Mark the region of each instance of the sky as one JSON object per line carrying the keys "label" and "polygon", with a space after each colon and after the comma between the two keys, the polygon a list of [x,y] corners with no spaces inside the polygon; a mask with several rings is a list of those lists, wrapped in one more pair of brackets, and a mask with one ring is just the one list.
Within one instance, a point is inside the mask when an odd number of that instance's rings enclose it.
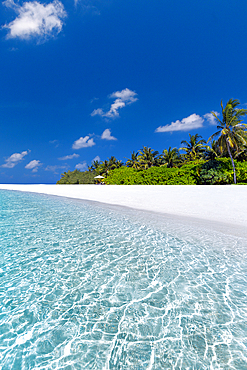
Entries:
{"label": "sky", "polygon": [[180,148],[182,140],[189,140],[189,135],[200,134],[206,141],[216,130],[216,122],[211,112],[221,117],[221,99],[224,105],[231,98],[240,100],[242,108],[247,106],[247,47],[245,49],[247,0],[230,1],[224,0],[80,0],[28,1],[6,0],[1,3],[0,16],[0,123],[1,127],[0,164],[0,183],[56,183],[65,171],[86,170],[95,159],[103,161],[113,156],[124,162],[145,145],[160,152],[171,147]]}

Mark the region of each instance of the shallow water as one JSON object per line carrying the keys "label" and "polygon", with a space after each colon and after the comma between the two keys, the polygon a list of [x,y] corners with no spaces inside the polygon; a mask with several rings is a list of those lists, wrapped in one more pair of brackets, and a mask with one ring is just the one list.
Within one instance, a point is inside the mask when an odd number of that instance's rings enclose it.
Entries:
{"label": "shallow water", "polygon": [[136,369],[247,369],[247,256],[246,240],[205,230],[148,213],[98,205],[85,202],[34,194],[0,191],[0,361],[2,370],[51,369]]}

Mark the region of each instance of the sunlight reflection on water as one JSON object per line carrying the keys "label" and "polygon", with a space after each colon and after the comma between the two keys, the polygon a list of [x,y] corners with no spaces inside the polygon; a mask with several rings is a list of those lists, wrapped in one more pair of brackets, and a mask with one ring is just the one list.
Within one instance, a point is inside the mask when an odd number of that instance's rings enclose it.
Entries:
{"label": "sunlight reflection on water", "polygon": [[0,359],[3,370],[18,369],[207,369],[244,369],[247,365],[247,331],[246,327],[247,301],[247,283],[246,240],[208,231],[145,212],[102,206],[85,202],[33,194],[0,191],[1,208],[0,221]]}

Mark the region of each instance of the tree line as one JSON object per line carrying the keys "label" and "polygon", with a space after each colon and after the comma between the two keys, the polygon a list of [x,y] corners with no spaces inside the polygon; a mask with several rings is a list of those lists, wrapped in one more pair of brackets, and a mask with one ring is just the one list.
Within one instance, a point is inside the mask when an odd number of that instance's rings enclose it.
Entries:
{"label": "tree line", "polygon": [[[94,161],[83,174],[84,179],[78,180],[74,183],[95,183],[94,176],[100,175],[106,178],[115,170],[123,167],[132,168],[138,171],[144,171],[153,167],[180,168],[189,163],[195,163],[199,161],[213,161],[223,158],[230,158],[233,172],[233,180],[236,185],[236,169],[235,162],[240,162],[247,161],[247,124],[243,123],[243,118],[247,113],[247,109],[240,108],[240,102],[236,99],[230,99],[224,108],[222,101],[221,104],[222,116],[221,120],[213,111],[212,113],[217,121],[217,131],[206,141],[198,134],[193,135],[189,134],[189,141],[183,140],[180,148],[171,148],[165,149],[160,153],[149,147],[145,146],[136,152],[133,151],[130,158],[127,157],[126,164],[112,156],[105,161]],[[80,171],[76,170],[75,171],[62,174],[62,178],[57,183],[71,183],[73,176],[76,177]]]}

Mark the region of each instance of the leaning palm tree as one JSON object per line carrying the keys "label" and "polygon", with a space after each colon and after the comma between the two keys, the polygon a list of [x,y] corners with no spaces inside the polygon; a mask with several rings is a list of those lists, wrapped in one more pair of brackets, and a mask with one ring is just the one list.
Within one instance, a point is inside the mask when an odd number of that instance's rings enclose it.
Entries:
{"label": "leaning palm tree", "polygon": [[167,149],[163,150],[163,151],[160,157],[161,161],[162,164],[167,165],[168,168],[171,168],[175,166],[180,162],[180,158],[179,153],[177,148],[173,148],[172,150],[170,146],[168,150]]}
{"label": "leaning palm tree", "polygon": [[228,153],[231,159],[234,175],[234,182],[236,185],[236,172],[233,157],[235,150],[235,154],[241,152],[247,143],[247,124],[242,123],[243,121],[242,117],[244,117],[247,113],[247,109],[238,108],[240,104],[239,100],[235,99],[230,99],[224,108],[221,100],[222,116],[221,121],[214,112],[211,112],[218,121],[217,127],[218,131],[209,137],[208,141],[218,136],[217,143],[221,153],[227,150]]}
{"label": "leaning palm tree", "polygon": [[181,141],[181,144],[185,144],[187,146],[179,148],[179,150],[183,150],[187,153],[185,155],[187,159],[191,160],[195,160],[196,159],[201,158],[205,150],[205,146],[203,145],[207,142],[203,139],[199,139],[202,137],[198,134],[192,135],[189,134],[190,138],[189,142],[185,141],[186,140]]}

